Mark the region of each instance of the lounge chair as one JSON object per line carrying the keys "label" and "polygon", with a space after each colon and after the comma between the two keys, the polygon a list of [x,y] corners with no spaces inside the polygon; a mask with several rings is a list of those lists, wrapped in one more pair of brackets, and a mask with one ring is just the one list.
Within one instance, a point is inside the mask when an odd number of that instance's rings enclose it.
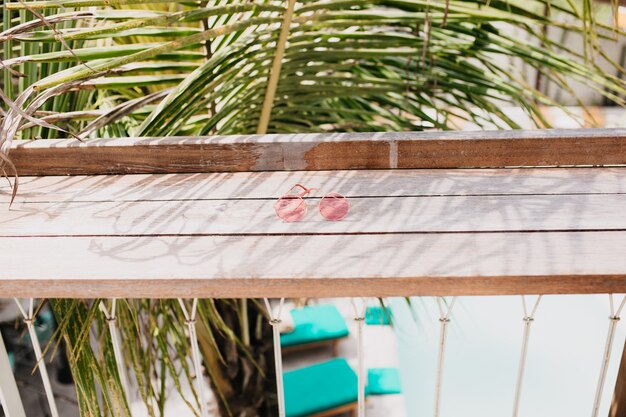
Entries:
{"label": "lounge chair", "polygon": [[371,306],[366,308],[365,320],[366,324],[371,325],[390,325],[392,321],[393,317],[390,308],[384,308],[381,306]]}
{"label": "lounge chair", "polygon": [[345,320],[334,305],[319,305],[317,306],[308,306],[291,310],[291,314],[293,318],[294,328],[292,332],[281,334],[281,344],[282,350],[285,354],[321,346],[330,345],[334,355],[337,356],[337,342],[350,334]]}
{"label": "lounge chair", "polygon": [[399,394],[402,392],[399,372],[398,368],[374,368],[368,369],[367,392],[371,395],[378,395]]}
{"label": "lounge chair", "polygon": [[[356,373],[343,358],[337,358],[332,360],[284,373],[285,404],[287,417],[327,417],[348,412],[355,416],[358,397],[358,382]],[[397,368],[374,368],[368,370],[366,396],[376,395],[401,394],[399,373]]]}
{"label": "lounge chair", "polygon": [[347,412],[356,415],[358,395],[358,382],[356,373],[343,358],[337,358],[329,361],[284,373],[284,384],[286,417],[328,417]]}

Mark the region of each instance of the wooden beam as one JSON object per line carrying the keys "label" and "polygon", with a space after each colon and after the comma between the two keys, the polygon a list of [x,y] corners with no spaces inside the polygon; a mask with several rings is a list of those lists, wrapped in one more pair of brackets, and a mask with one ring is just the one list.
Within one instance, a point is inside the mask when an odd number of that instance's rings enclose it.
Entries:
{"label": "wooden beam", "polygon": [[[0,217],[0,297],[193,297],[479,295],[626,292],[626,219],[626,168],[540,169],[316,171],[109,176],[24,177],[18,202]],[[310,199],[311,212],[301,223],[284,223],[276,218],[273,209],[274,200],[297,182],[347,195],[352,203],[350,216],[339,222],[324,221],[314,207],[318,199]],[[0,205],[8,202],[9,187],[0,185]]]}
{"label": "wooden beam", "polygon": [[280,297],[360,297],[473,295],[626,293],[626,232],[555,232],[551,233],[475,233],[273,236],[84,236],[74,237],[0,238],[0,297],[71,298],[111,298]]}
{"label": "wooden beam", "polygon": [[578,129],[562,130],[454,132],[364,133],[346,134],[260,135],[213,137],[190,137],[99,139],[81,143],[75,140],[48,140],[14,141],[10,154],[21,175],[56,175],[256,171],[423,168],[521,167],[538,166],[601,166],[626,164],[626,129]]}

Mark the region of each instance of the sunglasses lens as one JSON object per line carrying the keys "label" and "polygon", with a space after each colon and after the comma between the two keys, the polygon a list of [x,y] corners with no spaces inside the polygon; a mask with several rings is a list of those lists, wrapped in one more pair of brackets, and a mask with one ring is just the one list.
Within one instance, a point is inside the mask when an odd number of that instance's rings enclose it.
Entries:
{"label": "sunglasses lens", "polygon": [[332,220],[334,221],[343,219],[348,213],[350,206],[347,198],[337,193],[330,193],[323,197],[319,204],[319,209],[322,216],[328,220]]}
{"label": "sunglasses lens", "polygon": [[304,216],[306,212],[306,205],[304,201],[301,197],[294,195],[286,195],[280,198],[279,198],[275,205],[275,209],[277,216],[286,222],[295,222],[301,220]]}

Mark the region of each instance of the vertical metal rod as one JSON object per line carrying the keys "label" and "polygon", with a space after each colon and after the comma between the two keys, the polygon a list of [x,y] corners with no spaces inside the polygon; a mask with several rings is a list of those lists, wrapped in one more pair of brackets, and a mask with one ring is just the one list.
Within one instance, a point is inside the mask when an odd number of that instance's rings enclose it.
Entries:
{"label": "vertical metal rod", "polygon": [[275,365],[276,378],[277,394],[279,417],[286,417],[284,390],[282,356],[280,340],[280,328],[282,308],[284,303],[284,298],[281,298],[277,316],[274,316],[269,300],[265,297],[264,301],[270,318],[269,322],[272,327],[273,335],[273,341]]}
{"label": "vertical metal rod", "polygon": [[440,324],[440,337],[439,342],[437,366],[435,380],[435,394],[434,417],[439,417],[440,413],[441,394],[442,388],[443,372],[445,361],[445,350],[447,338],[447,334],[448,326],[451,320],[452,309],[456,300],[454,296],[445,314],[442,304],[442,297],[437,298],[437,302],[440,314],[439,320]]}
{"label": "vertical metal rod", "polygon": [[26,417],[25,412],[10,363],[4,342],[0,333],[0,404],[4,410],[4,414],[8,417]]}
{"label": "vertical metal rod", "polygon": [[201,358],[196,329],[196,316],[198,299],[193,299],[191,312],[188,312],[185,304],[182,299],[178,299],[182,309],[188,329],[191,346],[191,352],[196,374],[197,387],[199,394],[201,417],[208,417],[208,413],[202,368]]}
{"label": "vertical metal rod", "polygon": [[530,314],[528,314],[524,296],[522,296],[522,302],[524,313],[523,322],[524,320],[524,327],[522,347],[518,371],[518,375],[516,384],[514,402],[512,416],[517,417],[519,410],[524,373],[525,373],[525,366],[527,355],[531,325],[533,323],[535,314],[542,296],[539,295],[533,308]]}
{"label": "vertical metal rod", "polygon": [[611,356],[611,352],[614,340],[617,325],[620,319],[620,315],[626,301],[626,295],[623,299],[617,311],[614,310],[613,295],[609,294],[610,313],[609,320],[609,326],[601,366],[592,412],[592,417],[597,417],[601,403],[601,399],[607,374]]}
{"label": "vertical metal rod", "polygon": [[616,327],[620,318],[618,317],[609,317],[609,328],[602,361],[601,369],[600,373],[592,411],[592,417],[597,417],[598,415],[601,402],[601,398],[608,369],[609,361],[610,363],[611,350],[613,343]]}
{"label": "vertical metal rod", "polygon": [[204,417],[208,417],[208,413],[204,385],[204,380],[202,370],[201,360],[199,351],[199,347],[195,324],[195,321],[191,321],[188,325],[190,335],[193,360],[196,373],[197,382],[200,399],[201,415]]}
{"label": "vertical metal rod", "polygon": [[527,356],[528,345],[531,326],[533,319],[529,317],[524,317],[524,327],[522,349],[520,356],[518,371],[518,376],[516,384],[515,396],[514,398],[513,417],[517,417],[518,416],[521,393],[525,368],[525,364]]}
{"label": "vertical metal rod", "polygon": [[274,349],[275,365],[276,371],[277,389],[279,412],[279,417],[286,417],[284,394],[283,370],[282,361],[282,356],[280,346],[280,330],[277,324],[272,326],[273,334],[273,341],[274,345],[279,347]]}
{"label": "vertical metal rod", "polygon": [[441,396],[442,376],[444,367],[445,357],[445,348],[447,337],[447,333],[448,325],[451,319],[445,318],[440,318],[440,331],[439,348],[437,368],[435,386],[435,403],[434,416],[438,417],[440,413],[440,400]]}
{"label": "vertical metal rod", "polygon": [[38,366],[46,395],[49,404],[52,417],[58,417],[59,415],[50,381],[42,351],[38,340],[38,336],[32,320],[25,320],[32,343],[34,352],[38,362]]}
{"label": "vertical metal rod", "polygon": [[127,401],[131,401],[127,371],[121,349],[121,339],[119,329],[117,322],[116,306],[117,304],[116,299],[112,299],[111,308],[110,313],[107,309],[103,301],[100,302],[99,308],[104,313],[109,329],[116,365],[123,391]]}
{"label": "vertical metal rod", "polygon": [[30,297],[28,313],[24,310],[18,299],[14,299],[17,305],[24,318],[23,320],[27,327],[35,356],[37,361],[37,365],[42,381],[52,417],[59,417],[59,415],[54,396],[50,380],[38,337],[34,324],[35,319],[34,314],[34,299]]}
{"label": "vertical metal rod", "polygon": [[362,315],[355,317],[357,324],[357,344],[358,366],[358,417],[365,417],[365,382],[366,378],[364,374],[365,370],[364,361],[363,330],[364,324],[364,316]]}

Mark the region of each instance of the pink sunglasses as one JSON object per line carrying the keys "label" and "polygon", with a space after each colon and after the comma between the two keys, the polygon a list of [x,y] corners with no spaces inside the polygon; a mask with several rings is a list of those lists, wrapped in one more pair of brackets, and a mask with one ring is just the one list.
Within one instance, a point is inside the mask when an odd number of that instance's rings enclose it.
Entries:
{"label": "pink sunglasses", "polygon": [[[302,220],[307,211],[307,205],[303,198],[316,189],[313,188],[309,189],[300,184],[296,184],[284,195],[278,199],[274,206],[277,216],[286,222],[294,222]],[[329,193],[322,198],[319,204],[319,210],[321,215],[328,220],[335,221],[343,219],[348,213],[350,205],[346,197],[337,193]],[[304,191],[296,194],[290,194],[297,186]]]}

